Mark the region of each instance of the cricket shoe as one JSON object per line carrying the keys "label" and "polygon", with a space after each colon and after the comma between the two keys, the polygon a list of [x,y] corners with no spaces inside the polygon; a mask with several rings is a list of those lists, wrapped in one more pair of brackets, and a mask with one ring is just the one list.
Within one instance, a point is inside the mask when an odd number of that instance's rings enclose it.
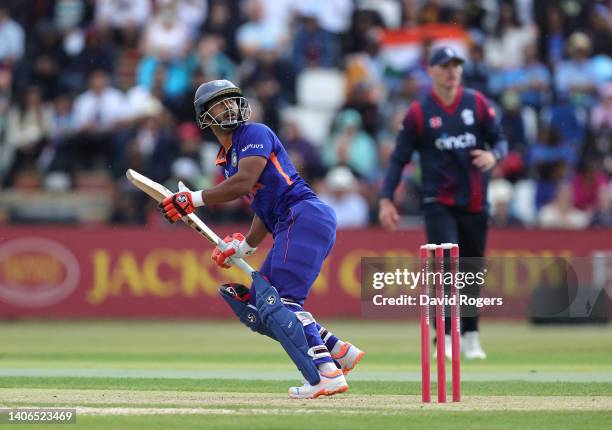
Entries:
{"label": "cricket shoe", "polygon": [[463,334],[461,342],[461,347],[464,357],[469,360],[474,359],[486,359],[486,354],[482,348],[479,339],[479,331],[470,331]]}
{"label": "cricket shoe", "polygon": [[346,375],[355,368],[355,367],[364,356],[366,353],[355,346],[347,342],[345,342],[338,353],[331,355],[334,360],[339,364],[342,371],[344,375]]}
{"label": "cricket shoe", "polygon": [[348,389],[348,385],[342,371],[340,369],[326,373],[320,372],[320,381],[317,385],[312,385],[306,381],[302,387],[290,387],[288,391],[289,397],[296,399],[314,399],[320,396],[329,396],[347,391]]}
{"label": "cricket shoe", "polygon": [[[452,340],[451,335],[447,334],[445,336],[445,355],[447,360],[452,360]],[[434,343],[433,352],[433,358],[437,358],[437,348],[435,344]]]}

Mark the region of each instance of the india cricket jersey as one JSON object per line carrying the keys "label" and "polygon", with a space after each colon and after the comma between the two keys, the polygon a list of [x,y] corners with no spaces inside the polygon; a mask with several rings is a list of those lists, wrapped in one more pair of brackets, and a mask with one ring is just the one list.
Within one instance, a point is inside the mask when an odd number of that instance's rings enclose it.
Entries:
{"label": "india cricket jersey", "polygon": [[423,203],[437,203],[449,206],[465,207],[469,212],[480,212],[485,210],[488,175],[473,165],[471,151],[477,149],[491,150],[497,159],[503,158],[507,152],[507,143],[496,120],[494,111],[483,95],[476,91],[459,88],[456,98],[450,105],[446,105],[432,92],[425,97],[412,103],[403,121],[403,127],[398,136],[382,191],[382,197],[391,198],[400,179],[404,165],[409,162],[415,150],[419,152],[422,175],[422,185]]}
{"label": "india cricket jersey", "polygon": [[238,164],[242,158],[252,156],[260,156],[266,158],[268,161],[257,183],[248,195],[243,198],[250,204],[255,213],[263,222],[268,230],[273,233],[276,225],[280,217],[287,212],[290,207],[299,201],[316,197],[306,182],[300,177],[280,141],[274,132],[262,123],[245,123],[236,128],[232,137],[232,145],[228,153],[222,147],[218,154],[216,164],[221,166],[223,175],[227,179],[238,172]]}
{"label": "india cricket jersey", "polygon": [[[263,275],[276,287],[282,298],[291,300],[298,305],[303,304],[311,287],[319,273],[324,260],[331,250],[335,241],[336,219],[333,209],[320,201],[303,179],[299,176],[277,136],[267,126],[257,123],[244,123],[234,130],[231,149],[227,153],[221,148],[216,163],[222,167],[224,176],[228,178],[237,173],[240,159],[250,156],[262,156],[268,161],[259,179],[251,193],[245,197],[258,217],[262,220],[274,237],[274,243],[259,271]],[[250,291],[250,303],[255,306],[257,293],[254,283]]]}

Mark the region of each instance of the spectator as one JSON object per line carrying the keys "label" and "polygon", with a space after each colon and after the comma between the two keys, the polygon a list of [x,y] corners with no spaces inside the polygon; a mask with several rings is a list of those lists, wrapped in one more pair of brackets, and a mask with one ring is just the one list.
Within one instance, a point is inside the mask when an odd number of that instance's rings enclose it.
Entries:
{"label": "spectator", "polygon": [[293,41],[293,64],[297,74],[305,68],[312,67],[335,67],[339,64],[340,56],[340,47],[339,40],[324,30],[320,27],[316,11],[312,10],[302,10]]}
{"label": "spectator", "polygon": [[[171,164],[168,162],[176,157],[176,139],[164,120],[163,106],[157,99],[150,97],[142,106],[134,126],[130,131],[128,138],[128,151],[132,157],[138,157],[144,174],[159,182],[167,180],[170,175]],[[122,165],[116,170],[123,171],[129,167],[124,159],[120,158],[126,151],[121,151],[119,156],[115,156],[116,163]]]}
{"label": "spectator", "polygon": [[35,30],[33,36],[36,40],[31,49],[27,58],[27,67],[30,72],[28,78],[39,85],[42,91],[44,100],[53,100],[60,90],[59,85],[59,77],[62,65],[65,58],[63,51],[61,38],[59,33],[52,25],[40,24]]}
{"label": "spectator", "polygon": [[62,32],[66,32],[78,26],[84,19],[86,10],[84,1],[80,0],[59,0],[55,2],[53,13],[53,21],[56,29]]}
{"label": "spectator", "polygon": [[573,178],[572,183],[574,199],[574,205],[581,210],[592,212],[597,203],[599,192],[607,187],[607,179],[604,173],[598,169],[594,160],[582,162]]}
{"label": "spectator", "polygon": [[424,97],[431,91],[432,81],[427,69],[430,55],[432,50],[433,42],[431,39],[427,39],[422,42],[420,58],[415,64],[408,68],[407,73],[411,82],[411,84],[415,89],[415,97]]}
{"label": "spectator", "polygon": [[525,126],[521,111],[521,105],[519,95],[516,91],[509,90],[504,92],[501,98],[501,103],[504,110],[504,114],[501,119],[501,124],[508,141],[510,150],[515,151],[520,153],[524,153],[527,145]]}
{"label": "spectator", "polygon": [[12,159],[8,173],[5,179],[5,185],[10,186],[14,184],[17,174],[22,171],[34,169],[39,156],[51,136],[52,124],[52,108],[43,104],[41,91],[39,87],[31,86],[26,89],[22,99],[8,114],[5,150]]}
{"label": "spectator", "polygon": [[580,107],[590,108],[594,105],[598,81],[592,62],[589,58],[592,48],[591,42],[588,36],[583,33],[577,32],[572,34],[568,41],[567,48],[569,58],[559,64],[555,74],[555,88],[559,97],[568,98],[573,105]]}
{"label": "spectator", "polygon": [[538,111],[544,107],[549,101],[551,78],[550,73],[545,65],[538,60],[535,44],[529,44],[525,46],[524,53],[525,64],[523,66],[506,70],[496,74],[491,85],[494,93],[499,94],[504,91],[511,90],[518,92],[520,97],[521,104],[534,107]]}
{"label": "spectator", "polygon": [[189,29],[186,24],[178,19],[176,8],[170,4],[160,8],[158,12],[146,26],[142,40],[142,50],[145,55],[156,59],[163,62],[168,62],[183,59],[187,54],[191,41]]}
{"label": "spectator", "polygon": [[489,183],[488,194],[488,199],[491,213],[490,224],[493,227],[520,227],[523,225],[522,221],[512,215],[509,208],[513,193],[513,188],[511,183],[504,179],[494,179]]}
{"label": "spectator", "polygon": [[221,49],[223,44],[222,39],[215,35],[206,35],[197,43],[196,59],[198,66],[204,75],[206,80],[226,79],[231,81],[235,80],[236,68],[231,60]]}
{"label": "spectator", "polygon": [[562,60],[565,49],[564,22],[564,17],[559,8],[559,6],[553,3],[548,5],[545,17],[545,25],[542,26],[543,32],[543,36],[541,39],[541,49],[545,62],[554,70],[559,62]]}
{"label": "spectator", "polygon": [[593,109],[591,113],[590,126],[591,130],[595,136],[612,135],[612,81],[602,86],[600,93],[600,101]]}
{"label": "spectator", "polygon": [[526,46],[534,43],[536,37],[536,33],[534,28],[528,25],[521,25],[518,20],[513,3],[505,2],[501,4],[498,24],[496,34],[487,40],[484,47],[485,59],[490,66],[497,69],[508,69],[521,67],[524,63],[523,55]]}
{"label": "spectator", "polygon": [[320,194],[320,199],[335,210],[337,221],[337,227],[340,229],[365,227],[368,223],[369,210],[367,200],[357,192],[358,184],[353,174],[347,167],[341,166],[333,168],[326,176],[325,181],[325,192]]}
{"label": "spectator", "polygon": [[587,227],[590,221],[587,213],[576,208],[573,205],[572,187],[569,183],[564,183],[559,186],[554,200],[542,208],[539,215],[539,225],[541,228],[558,229],[583,229]]}
{"label": "spectator", "polygon": [[302,5],[310,1],[319,1],[317,0],[304,0],[300,2],[295,2],[295,0],[276,0],[274,1],[261,1],[260,5],[262,10],[263,21],[268,25],[274,28],[278,28],[287,33],[291,31],[291,26],[295,12],[296,4]]}
{"label": "spectator", "polygon": [[265,20],[264,11],[262,0],[247,0],[246,8],[248,21],[240,26],[237,30],[236,35],[236,39],[240,54],[245,58],[251,58],[255,56],[259,50],[264,48],[282,51],[287,41],[287,35],[284,29],[275,22]]}
{"label": "spectator", "polygon": [[242,78],[242,85],[244,89],[253,91],[260,105],[262,121],[274,130],[280,129],[280,108],[285,105],[294,101],[295,95],[295,77],[292,65],[285,59],[280,57],[279,51],[274,49],[262,48],[254,56],[251,60],[249,69],[244,74]]}
{"label": "spectator", "polygon": [[593,55],[611,55],[610,42],[612,35],[612,16],[610,7],[600,3],[593,6],[591,12],[591,23],[589,35],[593,43]]}
{"label": "spectator", "polygon": [[370,34],[378,31],[384,27],[384,24],[380,15],[374,11],[370,10],[358,10],[353,13],[352,24],[345,41],[345,47],[344,52],[349,52],[349,53],[366,51],[370,41]]}
{"label": "spectator", "polygon": [[[6,126],[7,116],[11,105],[12,95],[12,84],[13,82],[11,69],[6,65],[0,65],[0,137],[3,136]],[[0,172],[2,172],[3,162],[2,152],[0,149]]]}
{"label": "spectator", "polygon": [[285,117],[282,123],[281,134],[284,146],[294,165],[303,179],[310,183],[315,179],[323,176],[325,172],[320,156],[316,148],[307,139],[302,136],[296,118]]}
{"label": "spectator", "polygon": [[270,82],[275,88],[273,92],[265,97],[267,98],[276,98],[281,104],[276,107],[289,103],[294,103],[295,97],[295,76],[292,65],[287,59],[282,57],[280,51],[276,49],[266,48],[261,48],[250,61],[249,67],[243,67],[242,72],[242,86],[247,89],[252,89],[257,90],[257,86],[263,82]]}
{"label": "spectator", "polygon": [[371,81],[364,80],[353,87],[352,91],[347,96],[347,100],[343,108],[344,110],[349,109],[357,111],[361,117],[363,130],[371,136],[375,136],[379,133],[381,124],[380,109],[382,97],[382,92],[381,88]]}
{"label": "spectator", "polygon": [[178,125],[177,132],[179,140],[178,145],[178,151],[171,166],[172,176],[177,179],[183,180],[190,188],[197,189],[204,187],[209,187],[213,185],[213,175],[207,176],[205,167],[202,165],[201,138],[200,131],[192,121]]}
{"label": "spectator", "polygon": [[567,164],[562,161],[546,161],[541,163],[537,166],[538,178],[537,178],[535,194],[535,204],[536,210],[540,210],[544,206],[554,199],[554,197],[558,191],[558,185],[567,178]]}
{"label": "spectator", "polygon": [[224,42],[221,48],[235,63],[241,60],[236,41],[236,30],[240,24],[240,15],[232,12],[239,9],[239,0],[211,0],[210,3],[209,13],[205,22],[200,32],[201,34],[214,35]]}
{"label": "spectator", "polygon": [[[137,85],[153,90],[155,88],[162,88],[163,95],[160,98],[167,99],[172,103],[181,98],[189,87],[193,73],[197,66],[195,58],[191,57],[187,58],[178,58],[173,61],[163,61],[153,56],[145,56],[138,65],[136,73],[136,77]],[[160,79],[162,79],[160,87]]]}
{"label": "spectator", "polygon": [[463,79],[466,87],[472,88],[484,94],[489,94],[489,79],[491,72],[488,66],[484,60],[484,54],[482,46],[476,43],[472,43],[469,48],[467,61],[464,64]]}
{"label": "spectator", "polygon": [[378,85],[383,83],[384,66],[380,57],[380,40],[381,34],[377,31],[372,31],[366,36],[367,43],[362,52],[349,54],[344,57],[345,62],[344,66],[344,70],[346,78],[346,84],[349,94],[355,86],[364,81],[374,82]]}
{"label": "spectator", "polygon": [[103,131],[109,131],[119,124],[122,119],[125,106],[125,100],[124,96],[121,92],[110,85],[109,78],[105,71],[99,70],[93,72],[89,80],[89,89],[76,98],[74,107],[75,119],[75,124],[78,132]]}
{"label": "spectator", "polygon": [[591,226],[595,227],[612,228],[612,188],[609,184],[607,187],[602,187],[598,193],[597,203],[591,219]]}
{"label": "spectator", "polygon": [[41,158],[41,166],[45,171],[52,164],[59,148],[63,146],[68,139],[72,136],[75,131],[74,116],[72,108],[72,100],[66,95],[58,95],[54,101],[54,106],[52,120],[52,137],[49,144],[43,151]]}
{"label": "spectator", "polygon": [[95,22],[97,26],[102,27],[109,26],[116,30],[121,32],[130,27],[135,26],[139,28],[143,26],[151,15],[151,0],[133,0],[129,1],[113,0],[97,0],[95,3]]}
{"label": "spectator", "polygon": [[109,28],[93,28],[84,33],[79,30],[73,30],[66,37],[64,41],[64,50],[66,50],[66,59],[63,65],[59,79],[62,90],[72,93],[81,91],[86,82],[88,77],[96,70],[104,70],[108,75],[112,75],[115,66],[116,50],[110,32]]}
{"label": "spectator", "polygon": [[0,62],[5,62],[12,63],[18,60],[23,56],[25,47],[25,36],[22,27],[15,21],[10,18],[9,11],[4,7],[0,6],[0,42]]}
{"label": "spectator", "polygon": [[[177,16],[178,20],[185,24],[187,26],[191,40],[194,39],[197,34],[197,30],[205,22],[208,9],[208,0],[174,0],[176,3]],[[163,0],[162,3],[169,3],[173,0]]]}
{"label": "spectator", "polygon": [[358,112],[351,109],[341,111],[335,122],[335,132],[332,134],[330,143],[324,147],[322,155],[325,165],[330,168],[339,165],[347,166],[356,172],[363,178],[372,178],[376,175],[378,170],[377,153],[375,142],[362,128],[362,121]]}
{"label": "spectator", "polygon": [[322,28],[326,31],[338,37],[338,38],[347,33],[350,27],[352,15],[355,8],[354,2],[351,0],[314,0],[318,7],[319,15],[319,21]]}
{"label": "spectator", "polygon": [[93,72],[89,80],[89,89],[76,98],[73,109],[75,129],[75,134],[64,145],[60,147],[51,170],[69,170],[74,173],[77,168],[92,168],[101,157],[104,166],[112,165],[117,143],[117,136],[118,130],[126,116],[126,100],[122,92],[110,86],[108,76],[104,70],[98,70]]}

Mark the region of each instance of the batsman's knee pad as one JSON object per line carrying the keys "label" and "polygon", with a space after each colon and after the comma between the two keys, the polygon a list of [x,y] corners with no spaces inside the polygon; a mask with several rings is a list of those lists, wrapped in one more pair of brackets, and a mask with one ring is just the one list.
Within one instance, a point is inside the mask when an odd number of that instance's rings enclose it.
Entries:
{"label": "batsman's knee pad", "polygon": [[320,376],[317,367],[313,361],[312,350],[311,352],[305,335],[302,323],[296,314],[287,308],[282,302],[277,290],[266,281],[259,273],[255,272],[253,275],[254,284],[257,290],[256,304],[260,315],[267,329],[271,331],[279,342],[283,347],[304,377],[311,385],[317,385],[320,381]]}
{"label": "batsman's knee pad", "polygon": [[256,307],[248,303],[250,298],[250,292],[248,288],[243,285],[234,283],[224,284],[219,290],[220,295],[224,299],[241,322],[253,331],[270,337],[276,340],[274,335],[265,325],[262,320]]}

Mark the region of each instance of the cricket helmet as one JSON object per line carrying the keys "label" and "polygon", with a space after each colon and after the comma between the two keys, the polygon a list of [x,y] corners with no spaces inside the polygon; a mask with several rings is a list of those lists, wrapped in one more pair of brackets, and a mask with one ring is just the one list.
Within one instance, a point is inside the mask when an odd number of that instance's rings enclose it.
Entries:
{"label": "cricket helmet", "polygon": [[[194,99],[194,105],[196,113],[196,121],[201,130],[214,125],[226,130],[230,130],[236,128],[239,124],[248,120],[251,113],[251,109],[247,99],[243,95],[241,89],[231,82],[227,80],[213,80],[200,85],[196,91]],[[212,114],[213,107],[220,104],[224,105],[225,109],[214,116]]]}

